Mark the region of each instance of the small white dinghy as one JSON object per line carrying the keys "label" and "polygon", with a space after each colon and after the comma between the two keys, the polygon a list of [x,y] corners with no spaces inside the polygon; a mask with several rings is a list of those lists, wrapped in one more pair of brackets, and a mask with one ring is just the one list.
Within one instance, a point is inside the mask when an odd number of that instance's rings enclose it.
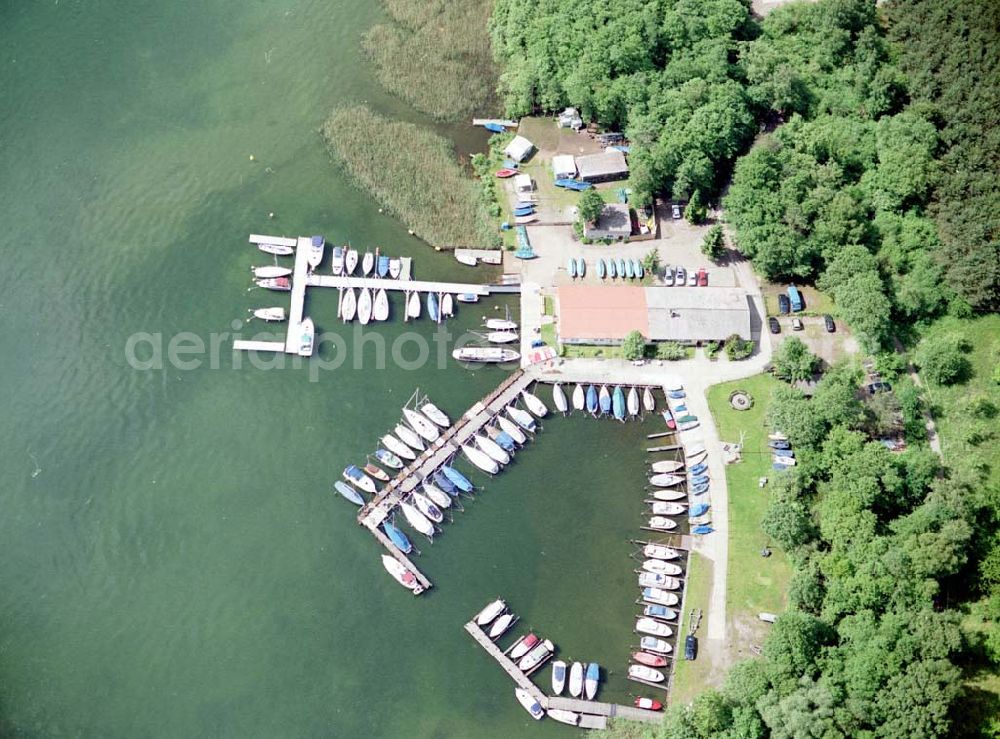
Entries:
{"label": "small white dinghy", "polygon": [[696,441],[684,446],[685,458],[689,460],[694,457],[702,454],[706,452],[706,448],[704,443],[700,441]]}
{"label": "small white dinghy", "polygon": [[521,688],[516,688],[515,693],[517,700],[531,716],[534,720],[539,720],[546,714],[541,706],[529,692]]}
{"label": "small white dinghy", "polygon": [[659,683],[664,681],[665,678],[662,672],[646,666],[633,664],[629,666],[628,671],[629,677],[649,682]]}
{"label": "small white dinghy", "polygon": [[651,468],[654,473],[662,474],[675,472],[684,468],[685,464],[683,461],[667,460],[662,460],[653,463]]}
{"label": "small white dinghy", "polygon": [[254,309],[252,312],[254,317],[267,322],[282,322],[286,320],[286,313],[284,307],[279,306],[275,307],[270,307]]}
{"label": "small white dinghy", "polygon": [[648,559],[643,562],[642,567],[647,571],[659,574],[671,576],[678,576],[682,574],[682,568],[678,565],[658,559]]}
{"label": "small white dinghy", "polygon": [[678,550],[662,545],[650,543],[644,546],[643,551],[643,555],[648,558],[653,558],[661,560],[670,560],[679,559],[681,555]]}
{"label": "small white dinghy", "polygon": [[547,716],[555,721],[574,726],[578,726],[581,719],[581,714],[572,711],[561,709],[549,709],[547,712]]}
{"label": "small white dinghy", "polygon": [[415,451],[391,434],[386,434],[380,440],[388,450],[404,460],[415,460],[416,456]]}
{"label": "small white dinghy", "polygon": [[552,663],[552,690],[555,695],[561,695],[565,686],[567,674],[567,667],[565,662],[561,660],[557,660]]}
{"label": "small white dinghy", "polygon": [[585,392],[583,387],[581,384],[577,384],[574,389],[572,397],[572,403],[574,410],[584,410],[585,406]]}
{"label": "small white dinghy", "polygon": [[437,426],[418,411],[405,407],[402,411],[406,422],[425,440],[432,443],[436,441],[440,436],[440,431]]}
{"label": "small white dinghy", "polygon": [[412,319],[418,319],[421,314],[421,304],[420,295],[417,291],[409,294],[407,301],[407,318]]}
{"label": "small white dinghy", "polygon": [[415,451],[423,451],[424,447],[423,442],[418,434],[408,427],[398,423],[394,428],[395,435]]}
{"label": "small white dinghy", "polygon": [[536,396],[526,390],[522,390],[521,395],[524,402],[529,411],[535,416],[540,418],[546,416],[548,412],[548,410],[544,403]]}
{"label": "small white dinghy", "polygon": [[430,420],[442,428],[446,428],[451,425],[449,417],[435,405],[430,402],[426,402],[420,407],[420,411]]}
{"label": "small white dinghy", "polygon": [[476,445],[491,458],[502,465],[509,464],[511,457],[501,446],[494,441],[486,436],[477,433],[474,438]]}
{"label": "small white dinghy", "polygon": [[584,667],[582,663],[578,662],[574,662],[570,670],[569,683],[569,689],[570,695],[576,698],[580,697],[583,691]]}
{"label": "small white dinghy", "polygon": [[294,270],[290,268],[279,266],[261,266],[252,268],[253,273],[256,278],[263,279],[283,277],[290,276]]}
{"label": "small white dinghy", "polygon": [[371,290],[367,287],[361,289],[360,293],[357,300],[357,315],[359,322],[363,325],[367,325],[370,321],[372,317],[372,310],[373,306]]}
{"label": "small white dinghy", "polygon": [[383,566],[396,581],[404,587],[410,590],[415,594],[419,594],[423,592],[423,588],[420,584],[415,575],[411,572],[402,564],[388,554],[383,554],[382,557]]}
{"label": "small white dinghy", "polygon": [[498,415],[496,419],[501,429],[514,439],[520,445],[527,443],[527,437],[520,427],[513,421],[502,415]]}
{"label": "small white dinghy", "polygon": [[377,293],[374,300],[373,311],[372,318],[376,321],[386,321],[389,316],[389,300],[385,289],[380,289]]}
{"label": "small white dinghy", "polygon": [[553,386],[553,400],[558,412],[565,414],[568,410],[568,401],[560,383],[555,383]]}
{"label": "small white dinghy", "polygon": [[445,293],[441,299],[440,309],[441,311],[441,315],[447,317],[452,317],[454,314],[454,299],[452,293]]}
{"label": "small white dinghy", "polygon": [[671,531],[677,528],[677,523],[669,518],[661,516],[653,516],[648,521],[648,527],[658,531]]}
{"label": "small white dinghy", "polygon": [[635,631],[643,634],[647,634],[661,638],[670,638],[673,634],[673,630],[665,624],[648,617],[643,617],[638,619],[635,625]]}
{"label": "small white dinghy", "polygon": [[471,463],[481,470],[490,474],[496,474],[499,470],[499,464],[484,452],[474,446],[467,444],[462,444],[461,448]]}
{"label": "small white dinghy", "polygon": [[475,619],[476,624],[481,627],[488,625],[492,621],[501,613],[503,612],[506,607],[505,601],[499,598],[485,606],[476,616]]}
{"label": "small white dinghy", "polygon": [[408,523],[419,532],[430,538],[433,538],[435,531],[433,524],[415,507],[407,502],[401,502],[400,507]]}
{"label": "small white dinghy", "polygon": [[643,404],[645,411],[650,413],[655,411],[655,400],[653,395],[650,389],[646,388],[643,394]]}
{"label": "small white dinghy", "polygon": [[649,478],[649,483],[657,487],[672,487],[684,482],[685,478],[682,476],[675,474],[656,474]]}
{"label": "small white dinghy", "polygon": [[344,322],[350,322],[355,318],[357,310],[357,297],[354,288],[347,288],[343,294],[341,305],[341,317]]}

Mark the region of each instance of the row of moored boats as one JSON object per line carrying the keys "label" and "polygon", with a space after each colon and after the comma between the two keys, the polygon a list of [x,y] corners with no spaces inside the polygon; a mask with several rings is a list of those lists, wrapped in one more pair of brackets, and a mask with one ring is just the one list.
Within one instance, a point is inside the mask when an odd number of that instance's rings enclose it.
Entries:
{"label": "row of moored boats", "polygon": [[[599,279],[641,279],[645,276],[646,271],[641,261],[637,259],[626,259],[621,257],[616,259],[612,258],[605,259],[601,258],[596,261],[596,271]],[[587,263],[582,257],[578,258],[569,257],[567,263],[567,272],[571,278],[584,278],[587,273]]]}

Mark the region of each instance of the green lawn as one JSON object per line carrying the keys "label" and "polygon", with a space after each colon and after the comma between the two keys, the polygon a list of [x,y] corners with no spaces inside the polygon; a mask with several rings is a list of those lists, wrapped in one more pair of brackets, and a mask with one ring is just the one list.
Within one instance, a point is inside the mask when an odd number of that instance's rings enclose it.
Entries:
{"label": "green lawn", "polygon": [[557,346],[557,339],[555,325],[554,323],[549,323],[541,325],[540,334],[540,338],[548,345],[554,348]]}
{"label": "green lawn", "polygon": [[[798,315],[813,315],[836,314],[835,304],[830,296],[810,286],[796,285],[803,298],[805,309]],[[771,283],[762,280],[761,287],[764,298],[767,315],[779,315],[777,295],[785,293],[788,285]]]}
{"label": "green lawn", "polygon": [[675,657],[676,663],[674,678],[669,695],[670,703],[687,703],[706,688],[712,664],[704,653],[693,661],[683,659],[684,638],[688,633],[692,609],[700,609],[703,617],[702,626],[707,615],[712,581],[712,572],[710,563],[702,556],[693,552],[689,559],[687,571],[687,586],[683,610],[679,626]]}
{"label": "green lawn", "polygon": [[563,344],[563,356],[571,358],[621,358],[621,353],[620,346],[613,345],[605,346],[583,345],[567,345]]}

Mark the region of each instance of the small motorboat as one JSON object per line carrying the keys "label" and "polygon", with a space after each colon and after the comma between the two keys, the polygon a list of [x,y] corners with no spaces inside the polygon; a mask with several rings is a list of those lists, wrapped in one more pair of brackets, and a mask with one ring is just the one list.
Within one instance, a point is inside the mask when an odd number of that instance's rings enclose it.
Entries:
{"label": "small motorboat", "polygon": [[666,409],[660,413],[668,429],[676,429],[676,424],[671,412],[669,409]]}
{"label": "small motorboat", "polygon": [[483,608],[475,617],[475,621],[478,626],[483,627],[487,625],[491,622],[505,610],[506,604],[504,600],[498,598]]}
{"label": "small motorboat", "polygon": [[388,474],[380,468],[369,462],[363,467],[363,471],[372,478],[383,482],[387,482],[391,479]]}
{"label": "small motorboat", "polygon": [[612,411],[616,420],[623,421],[625,420],[626,407],[625,406],[625,396],[620,386],[615,386],[612,396]]}
{"label": "small motorboat", "polygon": [[638,583],[640,587],[653,587],[671,591],[680,589],[681,585],[680,581],[676,578],[651,572],[640,572],[638,576]]}
{"label": "small motorboat", "polygon": [[598,398],[601,415],[608,414],[611,410],[611,405],[612,405],[610,393],[606,385],[602,385]]}
{"label": "small motorboat", "polygon": [[513,343],[519,339],[518,333],[513,331],[492,331],[487,334],[486,339],[491,343],[498,344]]}
{"label": "small motorboat", "polygon": [[409,447],[391,434],[386,434],[381,439],[381,441],[389,451],[400,458],[407,460],[416,460],[416,455],[414,450]]}
{"label": "small motorboat", "polygon": [[503,179],[509,178],[514,176],[517,174],[517,170],[509,168],[503,168],[495,172],[495,176],[498,178]]}
{"label": "small motorboat", "polygon": [[680,475],[667,473],[669,474],[657,474],[650,477],[648,482],[657,487],[672,487],[684,482],[685,478]]}
{"label": "small motorboat", "polygon": [[586,394],[582,385],[577,384],[574,389],[572,396],[572,403],[574,410],[584,410],[586,401],[585,396]]}
{"label": "small motorboat", "polygon": [[679,501],[684,499],[687,494],[684,490],[676,489],[660,489],[651,491],[647,494],[651,495],[655,500],[664,501]]}
{"label": "small motorboat", "polygon": [[348,288],[344,291],[341,303],[341,317],[344,322],[350,322],[355,318],[357,311],[357,296],[353,288]]}
{"label": "small motorboat", "polygon": [[492,121],[488,121],[483,124],[484,128],[492,133],[502,133],[506,131],[506,127],[501,124]]}
{"label": "small motorboat", "polygon": [[517,323],[508,319],[498,319],[492,318],[486,320],[484,325],[487,329],[494,330],[508,330],[510,331],[517,330],[518,326]]}
{"label": "small motorboat", "polygon": [[362,258],[362,274],[367,277],[371,274],[375,266],[375,255],[371,252],[365,252]]}
{"label": "small motorboat", "polygon": [[670,638],[673,634],[673,630],[665,624],[648,617],[643,617],[638,619],[635,625],[635,630],[640,633],[652,635],[661,638]]}
{"label": "small motorboat", "polygon": [[598,259],[597,264],[597,274],[600,279],[605,279],[607,275],[607,268],[604,259]]}
{"label": "small motorboat", "polygon": [[452,354],[453,358],[460,362],[481,363],[503,363],[517,361],[520,357],[520,353],[510,348],[487,346],[489,347],[465,347],[454,350]]}
{"label": "small motorboat", "polygon": [[412,526],[419,532],[430,538],[433,538],[435,531],[433,524],[415,507],[409,503],[404,501],[400,503],[400,507],[408,523]]}
{"label": "small motorboat", "polygon": [[548,410],[544,403],[536,396],[526,390],[522,390],[521,395],[523,401],[530,412],[537,417],[541,418],[547,416]]}
{"label": "small motorboat", "polygon": [[382,526],[386,534],[397,548],[405,554],[412,552],[412,545],[407,536],[392,523],[385,521]]}
{"label": "small motorboat", "polygon": [[616,264],[614,259],[608,259],[607,265],[608,267],[608,278],[615,279],[617,275],[617,271]]}
{"label": "small motorboat", "polygon": [[270,307],[254,309],[252,313],[254,317],[267,322],[282,322],[286,320],[286,313],[284,307]]}
{"label": "small motorboat", "polygon": [[554,695],[561,695],[564,689],[566,683],[567,673],[566,663],[561,660],[557,660],[552,663],[552,689]]}
{"label": "small motorboat", "polygon": [[516,617],[514,613],[505,613],[497,618],[489,630],[488,635],[492,640],[496,640],[506,632],[512,625]]}
{"label": "small motorboat", "polygon": [[335,490],[341,494],[347,500],[359,506],[364,505],[364,499],[357,491],[345,483],[337,480],[334,484]]}
{"label": "small motorboat", "polygon": [[419,293],[415,292],[411,292],[406,299],[406,317],[409,319],[419,319],[421,312],[421,305]]}
{"label": "small motorboat", "polygon": [[416,409],[404,408],[402,412],[407,423],[426,441],[432,443],[436,441],[440,438],[440,431],[437,425],[432,422]]}
{"label": "small motorboat", "polygon": [[651,500],[646,501],[651,507],[651,511],[654,515],[673,516],[683,515],[686,509],[684,505],[676,502],[670,502]]}
{"label": "small motorboat", "polygon": [[411,495],[411,497],[418,510],[430,520],[436,523],[442,522],[444,517],[442,511],[427,496],[422,493],[414,491]]}
{"label": "small motorboat", "polygon": [[578,277],[581,278],[585,277],[586,271],[586,261],[581,257],[577,258],[576,265],[576,272]]}
{"label": "small motorboat", "polygon": [[650,388],[645,388],[643,394],[643,404],[645,412],[655,412],[655,400]]}
{"label": "small motorboat", "polygon": [[277,291],[282,291],[286,292],[291,290],[291,281],[286,277],[281,277],[277,278],[266,278],[253,280],[258,287]]}
{"label": "small motorboat", "polygon": [[467,493],[471,493],[474,489],[474,485],[462,473],[450,466],[445,465],[440,469],[446,477],[461,491]]}
{"label": "small motorboat", "polygon": [[445,429],[451,425],[449,417],[435,405],[429,401],[420,406],[420,410],[425,416],[440,427]]}
{"label": "small motorboat", "polygon": [[380,278],[386,278],[389,274],[389,258],[383,255],[379,255],[376,259],[376,264],[375,268],[377,276]]}
{"label": "small motorboat", "polygon": [[444,317],[452,317],[454,314],[454,299],[452,293],[444,293],[441,299],[441,312]]}
{"label": "small motorboat", "polygon": [[298,351],[299,356],[309,357],[313,354],[315,341],[315,327],[311,318],[307,317],[300,322],[300,341]]}
{"label": "small motorboat", "polygon": [[344,248],[339,246],[335,246],[332,251],[332,263],[331,268],[333,276],[340,276],[343,274],[345,262],[345,257]]}
{"label": "small motorboat", "polygon": [[526,654],[539,643],[539,639],[534,633],[529,633],[517,641],[512,647],[508,656],[513,661],[517,661]]}
{"label": "small motorboat", "polygon": [[529,692],[521,688],[516,688],[515,693],[517,700],[531,716],[534,720],[539,720],[546,714],[541,706]]}
{"label": "small motorboat", "polygon": [[527,412],[515,406],[511,405],[507,407],[507,413],[514,422],[526,431],[534,432],[536,427],[535,419]]}
{"label": "small motorboat", "polygon": [[666,666],[667,660],[665,656],[641,651],[639,652],[635,652],[631,655],[633,660],[638,663],[652,667],[661,667]]}
{"label": "small motorboat", "polygon": [[272,244],[262,243],[258,243],[257,246],[260,251],[269,254],[277,256],[286,256],[294,254],[294,246]]}
{"label": "small motorboat", "polygon": [[567,271],[570,277],[575,279],[577,275],[576,270],[576,262],[574,258],[570,257],[567,263]]}
{"label": "small motorboat", "polygon": [[415,433],[412,429],[402,424],[397,424],[394,428],[394,432],[398,438],[402,440],[409,447],[416,451],[423,451],[424,445],[419,435]]}
{"label": "small motorboat", "polygon": [[398,456],[387,450],[379,448],[374,453],[375,457],[380,463],[393,469],[401,469],[403,465],[402,461]]}
{"label": "small motorboat", "polygon": [[569,673],[569,691],[571,696],[575,697],[579,697],[583,694],[584,686],[584,665],[579,662],[574,662]]}
{"label": "small motorboat", "polygon": [[372,317],[372,311],[373,307],[372,294],[370,289],[366,287],[361,289],[357,302],[357,314],[359,322],[363,325],[367,325],[370,321]]}
{"label": "small motorboat", "polygon": [[586,410],[592,415],[596,415],[599,407],[598,394],[594,386],[590,384],[587,389],[586,398]]}
{"label": "small motorboat", "polygon": [[629,677],[648,682],[658,683],[663,682],[665,678],[663,673],[650,667],[643,665],[630,665],[628,671]]}
{"label": "small motorboat", "polygon": [[635,387],[632,387],[629,392],[627,398],[627,409],[630,416],[634,417],[639,415],[640,409],[640,403],[638,391]]}
{"label": "small motorboat", "polygon": [[677,528],[677,523],[669,518],[661,516],[653,516],[648,521],[647,526],[652,529],[659,531],[671,531]]}
{"label": "small motorboat", "polygon": [[642,567],[646,571],[658,574],[670,576],[680,576],[684,570],[678,565],[658,559],[648,559],[643,562]]}
{"label": "small motorboat", "polygon": [[585,695],[588,700],[593,700],[597,692],[600,675],[600,669],[598,663],[592,662],[587,665],[585,677],[584,688]]}
{"label": "small motorboat", "polygon": [[454,255],[457,261],[467,266],[474,267],[478,265],[478,258],[473,254],[467,251],[455,249]]}
{"label": "small motorboat", "polygon": [[676,472],[684,468],[685,463],[683,461],[669,460],[663,460],[652,463],[651,467],[652,471],[659,474],[671,473]]}
{"label": "small motorboat", "polygon": [[389,315],[389,300],[385,289],[379,289],[375,296],[372,314],[372,318],[376,321],[384,321],[388,319]]}
{"label": "small motorboat", "polygon": [[440,322],[440,316],[438,298],[436,293],[432,292],[427,292],[426,301],[428,314],[432,321],[436,322]]}
{"label": "small motorboat", "polygon": [[479,469],[491,475],[496,474],[499,470],[499,464],[488,455],[477,447],[467,444],[462,444],[461,448],[470,462]]}
{"label": "small motorboat", "polygon": [[672,646],[664,640],[651,636],[645,636],[640,639],[640,648],[644,651],[665,654],[670,654],[672,651]]}
{"label": "small motorboat", "polygon": [[359,468],[355,465],[349,465],[344,470],[342,475],[345,480],[358,488],[374,495],[378,492],[377,487],[375,482]]}
{"label": "small motorboat", "polygon": [[647,558],[653,558],[663,560],[673,560],[681,558],[681,552],[673,548],[658,544],[650,543],[643,546],[643,555]]}
{"label": "small motorboat", "polygon": [[473,438],[478,448],[492,459],[502,465],[510,464],[511,456],[496,442],[487,436],[479,435],[475,435]]}
{"label": "small motorboat", "polygon": [[445,509],[451,507],[451,497],[445,492],[429,481],[425,480],[422,485],[423,494],[440,508]]}
{"label": "small motorboat", "polygon": [[388,554],[382,554],[382,561],[385,568],[398,583],[417,594],[423,593],[423,589],[415,575],[402,564]]}
{"label": "small motorboat", "polygon": [[346,276],[351,276],[354,272],[358,264],[359,256],[357,251],[349,247],[345,247],[344,258],[344,263],[343,274]]}
{"label": "small motorboat", "polygon": [[553,394],[553,402],[558,412],[565,414],[568,410],[568,401],[560,383],[555,383],[553,386],[552,396]]}
{"label": "small motorboat", "polygon": [[550,640],[545,639],[528,652],[518,663],[519,668],[526,673],[541,664],[554,650],[554,645]]}
{"label": "small motorboat", "polygon": [[634,706],[641,709],[655,711],[659,711],[663,710],[663,704],[659,701],[644,697],[636,697],[634,701]]}
{"label": "small motorboat", "polygon": [[648,617],[651,617],[669,621],[676,621],[679,615],[677,611],[662,605],[653,605],[652,604],[644,606],[643,614]]}
{"label": "small motorboat", "polygon": [[497,415],[496,420],[502,430],[510,436],[518,445],[524,445],[527,441],[527,437],[519,426],[512,420],[501,415]]}
{"label": "small motorboat", "polygon": [[389,277],[392,279],[398,279],[401,273],[402,264],[400,259],[398,258],[391,258],[389,261]]}
{"label": "small motorboat", "polygon": [[457,301],[463,303],[471,304],[472,303],[477,303],[479,300],[479,295],[472,293],[461,293],[456,296]]}
{"label": "small motorboat", "polygon": [[571,711],[563,709],[548,709],[547,716],[555,721],[573,726],[578,726],[581,719],[581,714]]}
{"label": "small motorboat", "polygon": [[289,268],[280,266],[262,266],[258,267],[253,267],[252,270],[255,277],[260,279],[284,277],[291,275],[293,270]]}
{"label": "small motorboat", "polygon": [[323,259],[325,246],[325,238],[321,235],[315,235],[311,237],[310,250],[307,256],[307,263],[311,269],[317,268],[321,263]]}

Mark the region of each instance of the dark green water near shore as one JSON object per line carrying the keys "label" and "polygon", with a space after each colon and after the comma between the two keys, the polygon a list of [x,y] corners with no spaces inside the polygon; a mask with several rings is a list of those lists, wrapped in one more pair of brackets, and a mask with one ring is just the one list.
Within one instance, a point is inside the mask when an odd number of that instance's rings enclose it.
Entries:
{"label": "dark green water near shore", "polygon": [[[485,490],[418,561],[438,587],[414,600],[384,574],[374,541],[354,523],[353,508],[329,491],[344,464],[359,460],[397,419],[399,407],[417,386],[455,416],[504,378],[500,370],[366,368],[323,372],[311,383],[309,366],[267,370],[235,365],[226,339],[216,368],[136,371],[125,360],[125,344],[134,333],[224,333],[252,307],[285,301],[247,292],[249,264],[264,262],[246,243],[247,232],[310,234],[413,256],[419,277],[453,279],[472,272],[410,237],[332,167],[316,131],[333,103],[367,101],[382,112],[415,121],[421,117],[382,93],[358,54],[359,35],[379,17],[375,5],[344,2],[72,2],[6,4],[2,13],[0,184],[4,210],[0,446],[0,734],[28,736],[508,736],[570,733],[549,721],[536,726],[514,701],[511,682],[460,628],[485,602],[501,593],[522,616],[520,629],[537,628],[559,645],[562,658],[599,661],[613,672],[602,697],[623,699],[635,590],[627,540],[638,532],[646,427],[554,418],[505,474],[485,482]],[[310,295],[308,310],[321,329],[335,330],[336,295]],[[494,303],[463,310],[454,330],[476,326]],[[389,342],[413,328],[396,321],[378,330]],[[460,147],[475,147],[478,135],[456,127]]]}

